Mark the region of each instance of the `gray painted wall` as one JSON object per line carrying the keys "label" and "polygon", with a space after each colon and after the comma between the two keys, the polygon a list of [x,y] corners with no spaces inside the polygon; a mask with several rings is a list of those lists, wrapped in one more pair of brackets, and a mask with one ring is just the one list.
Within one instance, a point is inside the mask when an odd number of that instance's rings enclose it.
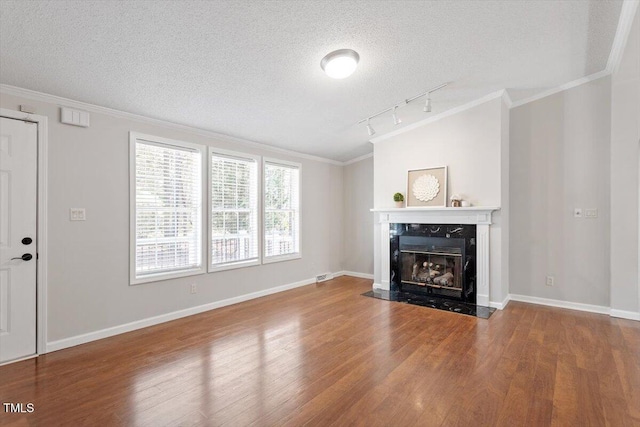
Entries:
{"label": "gray painted wall", "polygon": [[640,312],[639,290],[638,226],[639,184],[640,103],[640,9],[638,7],[619,69],[612,75],[611,146],[611,309],[635,312]]}
{"label": "gray painted wall", "polygon": [[[59,124],[59,106],[2,94],[0,107],[17,110],[21,104],[35,105],[37,114],[49,117],[49,202],[47,207],[49,220],[48,301],[48,341],[54,341],[167,313],[311,278],[320,273],[340,271],[342,254],[343,167],[296,157],[137,121],[92,113],[90,128],[82,128]],[[130,286],[128,277],[129,265],[129,131],[133,131],[283,159],[302,163],[302,259],[240,269]],[[69,207],[86,207],[87,220],[83,222],[69,222]],[[191,283],[197,283],[198,294],[190,294],[189,289]]]}
{"label": "gray painted wall", "polygon": [[[605,77],[512,109],[510,116],[510,257],[510,293],[596,305],[609,306],[610,252],[609,198],[610,186],[611,78]],[[573,218],[575,207],[598,209],[598,219]],[[555,287],[547,287],[544,280],[547,275],[555,276]]]}
{"label": "gray painted wall", "polygon": [[343,270],[360,273],[373,274],[373,251],[374,247],[373,238],[374,229],[373,224],[374,215],[370,210],[373,206],[373,156],[363,160],[344,166],[344,216],[343,221],[345,233],[343,245]]}

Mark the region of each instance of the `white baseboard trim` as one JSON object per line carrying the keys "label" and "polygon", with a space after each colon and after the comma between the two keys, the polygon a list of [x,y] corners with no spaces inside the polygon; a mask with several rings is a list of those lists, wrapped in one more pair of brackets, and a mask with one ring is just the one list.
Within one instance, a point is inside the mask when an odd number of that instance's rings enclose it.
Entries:
{"label": "white baseboard trim", "polygon": [[623,310],[611,309],[610,311],[610,315],[611,317],[620,318],[631,320],[640,321],[640,312],[625,311]]}
{"label": "white baseboard trim", "polygon": [[508,304],[510,300],[510,295],[506,295],[508,296],[501,302],[496,302],[490,301],[489,304],[490,307],[495,308],[499,310],[503,310]]}
{"label": "white baseboard trim", "polygon": [[374,278],[373,274],[363,273],[351,271],[339,271],[334,274],[334,277],[345,276],[350,276],[358,278],[368,279],[372,279]]}
{"label": "white baseboard trim", "polygon": [[152,317],[108,328],[47,343],[45,351],[50,352],[59,350],[117,335],[189,316],[235,304],[261,297],[316,283],[315,278],[312,278],[264,290],[205,304]]}
{"label": "white baseboard trim", "polygon": [[378,283],[375,283],[375,281],[372,285],[372,289],[383,290],[384,290],[384,288],[382,284]]}
{"label": "white baseboard trim", "polygon": [[0,362],[0,367],[3,366],[19,362],[27,360],[38,357],[40,355],[38,354],[33,354],[27,356],[2,362],[1,364]]}
{"label": "white baseboard trim", "polygon": [[554,307],[576,310],[601,314],[610,314],[610,307],[579,303],[566,301],[551,299],[515,294],[510,294],[509,297],[510,300]]}

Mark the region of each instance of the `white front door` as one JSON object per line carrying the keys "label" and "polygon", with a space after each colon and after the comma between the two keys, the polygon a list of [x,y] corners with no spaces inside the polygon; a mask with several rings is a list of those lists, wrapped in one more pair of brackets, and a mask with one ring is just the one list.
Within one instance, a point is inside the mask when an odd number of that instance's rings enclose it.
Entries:
{"label": "white front door", "polygon": [[37,198],[37,124],[29,122],[1,117],[0,122],[0,363],[36,354],[36,268],[37,254],[36,250]]}

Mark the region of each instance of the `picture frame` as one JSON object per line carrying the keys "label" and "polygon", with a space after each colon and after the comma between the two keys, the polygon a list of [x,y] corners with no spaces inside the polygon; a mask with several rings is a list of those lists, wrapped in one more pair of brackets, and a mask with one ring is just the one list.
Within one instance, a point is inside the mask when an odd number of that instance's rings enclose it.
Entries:
{"label": "picture frame", "polygon": [[407,177],[407,191],[406,204],[407,208],[416,207],[447,207],[447,194],[448,190],[447,185],[447,166],[440,166],[428,168],[408,170]]}

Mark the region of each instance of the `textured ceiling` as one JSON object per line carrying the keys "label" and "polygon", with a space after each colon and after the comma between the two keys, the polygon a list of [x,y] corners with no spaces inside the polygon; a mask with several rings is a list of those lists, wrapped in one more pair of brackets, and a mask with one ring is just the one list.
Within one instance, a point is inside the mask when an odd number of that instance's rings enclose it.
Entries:
{"label": "textured ceiling", "polygon": [[[453,82],[446,88],[433,94],[433,115],[507,87],[515,101],[605,69],[621,9],[621,1],[470,1],[443,2],[391,1],[367,2],[345,1],[233,1],[203,2],[133,1],[129,2],[89,1],[0,1],[0,82],[238,137],[342,161],[370,152],[366,129],[356,121],[443,82]],[[355,49],[362,57],[358,68],[350,78],[335,81],[324,74],[318,64],[326,53],[341,48]],[[426,117],[419,102],[398,110],[404,125]],[[388,115],[371,121],[378,134],[395,130]]]}

